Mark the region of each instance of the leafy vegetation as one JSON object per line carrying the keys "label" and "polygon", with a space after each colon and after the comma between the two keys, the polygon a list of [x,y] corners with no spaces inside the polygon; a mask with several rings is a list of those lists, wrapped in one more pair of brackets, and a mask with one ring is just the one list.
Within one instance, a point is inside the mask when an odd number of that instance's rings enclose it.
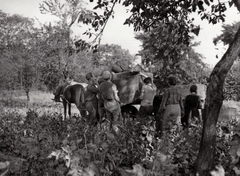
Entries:
{"label": "leafy vegetation", "polygon": [[175,32],[178,30],[173,30],[169,35],[169,29],[170,27],[160,23],[157,27],[152,29],[148,31],[137,35],[136,38],[142,42],[142,49],[139,53],[142,57],[142,62],[149,67],[153,67],[152,70],[157,78],[155,82],[158,86],[158,88],[164,88],[168,85],[166,85],[168,75],[172,74],[176,76],[181,84],[199,83],[206,84],[206,78],[209,77],[210,73],[207,69],[207,65],[201,60],[202,56],[194,51],[193,46],[198,44],[191,43],[193,42],[189,38],[189,45],[178,43],[179,37]]}
{"label": "leafy vegetation", "polygon": [[[84,81],[85,72],[79,74],[79,70],[96,70],[99,66],[104,59],[98,55],[95,45],[92,53],[87,52],[86,49],[92,49],[90,45],[79,40],[79,45],[70,37],[71,31],[71,25],[76,21],[92,25],[91,27],[95,32],[99,32],[95,37],[100,37],[108,20],[113,14],[116,3],[122,3],[122,5],[130,8],[130,17],[126,20],[125,24],[133,25],[136,32],[142,30],[146,34],[154,32],[154,28],[162,29],[163,33],[157,33],[156,39],[160,40],[159,47],[153,47],[151,51],[155,51],[158,56],[164,55],[163,59],[151,56],[151,60],[147,64],[158,59],[163,62],[158,62],[156,66],[162,68],[161,63],[166,74],[176,71],[175,74],[179,74],[178,66],[184,65],[184,67],[197,72],[201,72],[203,66],[196,55],[191,49],[191,32],[198,34],[200,27],[192,24],[194,20],[189,18],[189,14],[196,12],[203,18],[214,24],[224,20],[226,8],[226,2],[204,0],[184,1],[141,1],[131,0],[97,1],[94,9],[103,9],[103,15],[99,15],[95,12],[83,9],[79,0],[67,0],[62,4],[58,1],[50,0],[41,5],[41,11],[56,15],[60,20],[57,25],[41,25],[40,29],[35,28],[31,19],[26,18],[16,15],[10,16],[2,12],[0,13],[1,29],[1,72],[1,85],[3,89],[13,89],[24,88],[28,97],[29,89],[34,82],[37,89],[53,90],[59,82],[67,76],[77,76],[78,81]],[[219,112],[223,101],[223,92],[224,84],[227,74],[240,52],[239,42],[240,34],[239,28],[226,53],[213,70],[209,78],[206,100],[203,116],[203,123],[202,134],[198,156],[196,160],[196,171],[201,175],[207,175],[214,165],[215,157],[217,125]],[[39,139],[40,130],[35,133],[30,130],[34,137],[33,143],[40,146],[44,146]],[[30,116],[36,117],[36,122],[41,124],[40,117],[46,120],[48,118],[31,111]],[[230,0],[229,6],[235,4],[239,11],[240,7],[239,1]],[[194,76],[190,77],[186,76],[187,72],[180,72],[181,78],[187,77],[190,82]],[[62,173],[67,173],[69,167],[65,168],[65,162],[60,162],[63,169]],[[182,55],[182,51],[188,54],[192,57],[190,62],[186,62],[187,55]],[[10,150],[14,143],[8,142]],[[192,67],[192,64],[201,64],[196,67]],[[90,36],[94,34],[91,32],[85,32]],[[109,59],[113,60],[116,58],[112,55]],[[11,141],[15,140],[14,135],[8,134],[13,137]],[[33,158],[35,158],[41,154],[37,153]],[[27,124],[23,123],[24,127],[28,128]],[[130,171],[134,172],[139,166]],[[67,128],[62,131],[69,132]],[[63,140],[60,134],[59,140]],[[107,58],[105,63],[110,62]],[[232,80],[226,83],[231,84]],[[148,61],[147,56],[144,61]],[[25,64],[30,62],[30,66]],[[29,157],[25,155],[25,160]],[[169,168],[165,173],[168,174]],[[41,172],[39,167],[37,171]],[[101,56],[105,56],[103,52]],[[142,159],[140,155],[138,159]],[[116,163],[120,163],[117,159]],[[170,167],[174,170],[174,166]],[[27,69],[30,67],[34,69]]]}
{"label": "leafy vegetation", "polygon": [[[13,111],[2,111],[0,125],[0,172],[9,175],[91,175],[137,175],[150,175],[154,176],[165,175],[194,175],[194,165],[198,152],[202,126],[198,124],[184,131],[180,128],[174,127],[168,135],[160,139],[155,136],[154,123],[153,117],[147,117],[144,119],[126,119],[125,123],[120,122],[111,128],[108,120],[103,121],[103,123],[93,127],[88,126],[86,120],[75,116],[62,122],[62,115],[51,111],[40,113],[37,109],[43,109],[43,105],[39,104],[37,106],[33,106],[24,115],[14,110],[16,106],[12,106]],[[218,124],[218,135],[217,140],[215,165],[222,165],[225,170],[226,176],[235,175],[234,166],[231,162],[231,156],[229,152],[231,148],[230,142],[233,136],[232,132],[222,131],[226,128],[233,131],[237,124],[235,120],[230,121]],[[2,104],[1,108],[7,108],[8,104]],[[20,101],[15,98],[15,102]],[[37,102],[31,104],[37,105]]]}
{"label": "leafy vegetation", "polygon": [[[224,98],[227,100],[233,100],[238,101],[240,100],[239,89],[239,83],[240,85],[239,76],[239,59],[235,61],[232,67],[227,76],[224,87]],[[223,25],[222,28],[223,28],[222,32],[223,33],[216,37],[215,37],[213,41],[215,45],[216,45],[221,42],[225,45],[229,45],[233,40],[236,33],[240,25],[240,22],[236,22],[231,25]]]}
{"label": "leafy vegetation", "polygon": [[0,70],[1,84],[1,89],[6,89],[10,90],[15,89],[21,89],[26,91],[26,95],[28,95],[31,88],[35,88],[41,90],[53,91],[59,83],[60,83],[69,75],[79,82],[85,82],[85,74],[91,70],[94,74],[99,75],[103,70],[110,69],[115,62],[119,61],[133,63],[134,58],[127,50],[123,50],[119,45],[104,45],[99,47],[99,53],[94,53],[84,50],[80,44],[71,37],[68,44],[68,29],[66,29],[60,24],[55,25],[49,24],[42,24],[40,28],[35,28],[33,20],[17,15],[9,15],[1,11],[1,25],[0,29],[2,34],[1,41],[1,49],[2,53],[0,62],[1,72]]}

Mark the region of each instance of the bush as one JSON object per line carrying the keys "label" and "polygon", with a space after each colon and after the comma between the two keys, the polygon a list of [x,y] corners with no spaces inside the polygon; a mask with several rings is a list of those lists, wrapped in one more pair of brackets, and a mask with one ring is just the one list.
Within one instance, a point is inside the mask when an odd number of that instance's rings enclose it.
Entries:
{"label": "bush", "polygon": [[[75,117],[62,121],[62,115],[57,113],[47,113],[40,115],[34,110],[29,110],[25,117],[12,113],[8,113],[1,115],[0,130],[0,162],[7,164],[4,171],[11,175],[81,175],[95,173],[95,175],[106,175],[104,176],[117,175],[138,174],[155,176],[168,175],[193,175],[194,171],[194,163],[198,154],[199,144],[202,129],[201,125],[197,125],[184,131],[180,128],[174,127],[169,134],[161,139],[155,138],[154,123],[154,119],[131,120],[127,118],[125,123],[116,123],[111,129],[109,122],[105,121],[101,124],[94,127],[88,126],[86,120]],[[230,157],[228,153],[231,135],[227,138],[220,137],[220,131],[218,131],[217,146],[216,165],[221,164],[226,171],[226,175],[234,175],[232,171],[233,167],[230,162]],[[232,121],[226,124],[231,126]],[[219,126],[219,130],[223,129]]]}

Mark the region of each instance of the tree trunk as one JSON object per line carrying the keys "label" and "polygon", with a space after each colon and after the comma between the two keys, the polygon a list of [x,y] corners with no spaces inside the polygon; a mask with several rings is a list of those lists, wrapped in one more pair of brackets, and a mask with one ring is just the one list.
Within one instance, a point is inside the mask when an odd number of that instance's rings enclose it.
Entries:
{"label": "tree trunk", "polygon": [[211,73],[210,78],[209,85],[207,86],[206,99],[204,107],[203,116],[203,128],[201,140],[200,147],[197,159],[195,164],[196,168],[196,172],[201,176],[206,176],[210,175],[210,172],[213,168],[215,154],[216,142],[216,126],[218,119],[219,113],[222,105],[223,99],[223,88],[224,82],[228,72],[240,53],[240,28],[239,28],[232,43],[230,44],[228,49],[220,61],[216,65]]}

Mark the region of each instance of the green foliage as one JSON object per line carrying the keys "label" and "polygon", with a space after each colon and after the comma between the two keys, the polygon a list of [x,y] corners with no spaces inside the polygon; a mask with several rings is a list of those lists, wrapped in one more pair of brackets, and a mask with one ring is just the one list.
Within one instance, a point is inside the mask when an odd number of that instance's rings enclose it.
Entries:
{"label": "green foliage", "polygon": [[[0,27],[1,39],[0,37],[1,45],[1,65],[1,70],[0,74],[1,80],[1,87],[8,88],[12,86],[18,88],[23,85],[22,82],[25,63],[28,62],[32,63],[34,56],[32,50],[34,47],[34,38],[31,34],[36,29],[32,26],[34,24],[32,19],[27,18],[17,15],[8,15],[2,12],[1,11],[0,22],[1,23]],[[30,70],[27,71],[30,72]]]}
{"label": "green foliage", "polygon": [[[201,125],[193,126],[185,131],[175,126],[170,133],[160,139],[155,138],[154,124],[154,120],[149,117],[148,119],[138,119],[134,121],[127,118],[125,124],[119,123],[114,124],[113,128],[109,128],[109,122],[105,121],[100,125],[93,127],[88,126],[85,120],[75,117],[62,121],[62,115],[55,113],[49,113],[40,115],[34,110],[29,109],[26,116],[18,115],[18,112],[9,112],[1,115],[0,128],[0,157],[1,161],[7,161],[11,163],[6,168],[9,174],[16,175],[80,175],[94,173],[104,175],[115,175],[138,174],[141,172],[145,175],[161,176],[170,175],[190,175],[194,173],[194,163],[197,156],[202,129]],[[229,152],[229,143],[232,133],[227,137],[223,137],[226,133],[222,132],[221,124],[218,129],[217,155],[215,164],[221,164],[224,168],[226,172],[226,176],[233,174]],[[233,127],[234,121],[223,124],[231,130]]]}
{"label": "green foliage", "polygon": [[213,42],[216,46],[218,42],[223,42],[224,45],[226,45],[230,44],[233,40],[236,33],[240,26],[240,22],[236,22],[231,25],[227,24],[228,25],[224,24],[222,26],[222,34],[219,35],[213,39]]}
{"label": "green foliage", "polygon": [[126,65],[128,68],[128,66],[133,64],[134,58],[129,52],[128,50],[125,50],[120,47],[122,46],[111,44],[112,45],[107,44],[105,45],[101,45],[99,48],[98,56],[97,54],[99,66],[107,66],[108,69],[111,69],[113,65],[117,63],[118,62],[122,65]]}
{"label": "green foliage", "polygon": [[236,134],[236,130],[237,132],[239,129],[238,119],[236,118],[230,118],[229,121],[222,121],[218,122],[217,127],[217,144],[215,160],[215,165],[222,165],[225,170],[225,175],[238,175],[235,169],[237,165],[237,163],[235,163],[235,160],[240,161],[240,157],[234,154],[238,152],[239,143],[240,141],[239,141],[235,144],[233,144],[233,139]]}
{"label": "green foliage", "polygon": [[47,1],[42,1],[44,2],[40,4],[40,9],[41,13],[45,14],[48,13],[52,15],[54,15],[59,18],[59,22],[62,23],[60,24],[66,27],[71,27],[71,26],[77,19],[79,14],[81,14],[84,10],[82,6],[83,6],[83,2],[80,0],[62,0],[58,1],[50,0],[45,0]]}
{"label": "green foliage", "polygon": [[[127,124],[128,129],[124,129],[120,126],[116,127],[122,132],[117,134],[114,130],[107,128],[106,124],[103,124],[102,128],[96,128],[88,127],[83,119],[74,118],[63,122],[59,119],[63,118],[58,114],[46,114],[40,117],[34,110],[29,110],[25,118],[11,116],[14,114],[7,114],[1,117],[1,146],[1,152],[21,158],[25,161],[22,165],[23,170],[18,170],[12,171],[13,174],[32,175],[46,174],[55,175],[57,174],[64,175],[68,172],[73,172],[75,168],[78,170],[87,166],[91,163],[102,169],[101,172],[105,172],[109,174],[115,172],[118,166],[123,165],[129,166],[133,163],[138,163],[144,154],[144,148],[141,147],[141,140],[138,136],[141,131],[139,125],[135,126],[131,124]],[[71,160],[66,160],[66,156],[70,157]],[[51,156],[57,157],[52,159]],[[71,166],[67,163],[71,162]]]}
{"label": "green foliage", "polygon": [[229,72],[226,78],[224,85],[224,99],[226,100],[230,100],[239,101],[240,99],[240,82],[239,75],[240,77],[239,63],[240,65],[239,61],[235,61],[235,62]]}
{"label": "green foliage", "polygon": [[[48,90],[52,91],[62,82],[64,81],[67,76],[74,77],[75,81],[82,82],[86,81],[85,77],[86,73],[90,71],[97,75],[101,74],[102,70],[111,69],[113,63],[117,61],[125,63],[131,63],[133,59],[129,52],[116,45],[106,45],[100,46],[99,51],[94,53],[85,50],[76,42],[74,43],[72,38],[69,39],[69,30],[60,24],[55,25],[49,24],[42,24],[40,29],[33,28],[33,20],[16,15],[8,15],[2,12],[0,15],[2,23],[6,26],[1,25],[1,31],[2,35],[1,40],[1,50],[3,51],[3,55],[1,55],[0,68],[1,88],[18,89],[23,88],[26,92],[27,96],[31,87],[34,86],[38,89],[46,86]],[[12,29],[11,26],[15,26]]]}
{"label": "green foliage", "polygon": [[167,25],[160,23],[156,28],[152,29],[147,32],[139,34],[135,37],[143,42],[141,53],[143,63],[150,66],[152,65],[154,66],[153,70],[155,75],[159,77],[158,84],[163,86],[163,88],[169,73],[177,76],[181,82],[186,84],[194,82],[199,83],[203,83],[204,78],[208,77],[208,73],[206,69],[207,66],[201,60],[202,56],[194,51],[193,46],[198,44],[192,44],[188,46],[178,41],[179,39],[178,34],[178,30]]}
{"label": "green foliage", "polygon": [[[240,99],[239,90],[239,86],[240,82],[239,77],[240,72],[239,69],[239,60],[236,60],[233,65],[228,74],[225,81],[224,88],[224,96],[225,100],[232,100],[239,101]],[[223,26],[222,34],[221,34],[214,38],[215,39],[213,41],[216,46],[219,42],[221,42],[225,45],[229,45],[233,40],[236,33],[240,26],[240,22],[236,22],[231,25],[223,25],[222,28]]]}
{"label": "green foliage", "polygon": [[[94,13],[92,20],[89,21],[95,29],[104,28],[110,16],[113,16],[114,11],[114,7],[116,3],[122,3],[122,5],[130,9],[126,10],[130,13],[129,18],[126,19],[124,23],[126,25],[133,25],[135,31],[141,31],[139,30],[147,31],[157,27],[159,23],[161,23],[169,26],[169,27],[178,31],[177,35],[180,43],[184,44],[188,44],[190,38],[189,33],[192,32],[198,34],[200,27],[193,24],[194,19],[189,19],[189,14],[197,12],[201,17],[201,19],[207,19],[210,23],[215,24],[220,21],[224,21],[225,16],[224,13],[226,10],[226,6],[224,2],[216,2],[205,0],[206,1],[196,0],[192,1],[188,0],[184,1],[168,1],[150,0],[144,1],[128,0],[112,1],[97,1],[94,9],[104,9],[103,15],[98,15],[98,12]],[[172,32],[169,30],[169,34]]]}

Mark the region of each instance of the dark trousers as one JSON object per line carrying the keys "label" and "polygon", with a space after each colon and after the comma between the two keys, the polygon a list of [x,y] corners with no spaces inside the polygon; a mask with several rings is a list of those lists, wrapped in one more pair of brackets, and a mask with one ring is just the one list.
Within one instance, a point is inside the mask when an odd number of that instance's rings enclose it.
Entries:
{"label": "dark trousers", "polygon": [[156,125],[156,131],[161,133],[163,128],[162,126],[163,122],[163,120],[164,110],[161,109],[160,108],[155,116],[156,123],[155,127]]}
{"label": "dark trousers", "polygon": [[[193,119],[196,118],[200,121],[201,119],[200,120],[200,115],[197,107],[193,108],[186,108],[185,106],[185,113],[183,117],[181,118],[181,122],[184,127],[188,127]],[[191,112],[191,117],[190,115]]]}
{"label": "dark trousers", "polygon": [[140,108],[138,114],[139,117],[142,118],[149,116],[151,116],[153,113],[153,106],[151,105],[149,106],[140,106]]}
{"label": "dark trousers", "polygon": [[86,117],[87,120],[90,125],[92,125],[96,124],[97,121],[99,121],[98,105],[98,100],[97,98],[93,98],[95,99],[85,101],[85,107],[88,112],[88,115]]}

